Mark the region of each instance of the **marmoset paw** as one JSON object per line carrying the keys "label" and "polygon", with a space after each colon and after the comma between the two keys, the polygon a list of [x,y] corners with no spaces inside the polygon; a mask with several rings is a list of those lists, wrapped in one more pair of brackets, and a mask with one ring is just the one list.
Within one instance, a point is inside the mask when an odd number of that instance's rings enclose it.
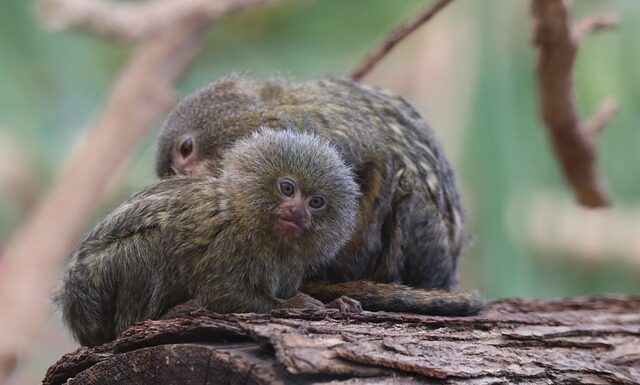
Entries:
{"label": "marmoset paw", "polygon": [[340,310],[343,313],[348,314],[355,313],[359,313],[363,311],[362,307],[359,301],[353,299],[347,296],[343,296],[339,298],[332,301],[328,303],[323,307],[328,308],[332,308]]}

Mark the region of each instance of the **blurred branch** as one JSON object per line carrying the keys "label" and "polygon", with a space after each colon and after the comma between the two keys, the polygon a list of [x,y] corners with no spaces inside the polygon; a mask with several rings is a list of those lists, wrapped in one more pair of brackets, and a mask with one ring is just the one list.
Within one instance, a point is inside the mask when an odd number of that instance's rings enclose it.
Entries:
{"label": "blurred branch", "polygon": [[38,181],[38,172],[37,161],[31,148],[18,138],[11,135],[6,127],[0,126],[0,194],[4,193],[8,195],[11,204],[24,212],[30,210],[36,201],[42,187]]}
{"label": "blurred branch", "polygon": [[590,136],[594,136],[600,133],[605,127],[619,108],[619,104],[616,100],[612,98],[608,98],[603,101],[592,117],[583,124],[585,133]]}
{"label": "blurred branch", "polygon": [[105,0],[42,0],[39,4],[38,10],[44,24],[53,29],[70,29],[87,31],[107,38],[126,41],[142,39],[162,31],[180,19],[194,15],[202,17],[216,18],[221,15],[251,7],[261,3],[272,3],[278,0],[157,0],[140,3],[116,2]]}
{"label": "blurred branch", "polygon": [[350,75],[355,80],[361,80],[399,43],[422,25],[428,21],[448,4],[453,0],[438,0],[425,8],[419,15],[394,29],[384,41],[362,61]]}
{"label": "blurred branch", "polygon": [[640,206],[617,207],[606,210],[592,210],[578,206],[556,194],[544,192],[534,192],[524,200],[510,206],[510,229],[515,229],[512,236],[519,237],[525,236],[525,241],[547,254],[553,254],[554,258],[561,257],[569,258],[582,264],[612,262],[612,257],[629,267],[640,270]]}
{"label": "blurred branch", "polygon": [[614,15],[597,15],[593,16],[587,17],[575,23],[573,28],[573,32],[574,38],[578,41],[582,40],[586,36],[591,33],[602,30],[615,28],[619,25],[618,18]]}
{"label": "blurred branch", "polygon": [[[50,191],[23,226],[9,242],[0,261],[0,310],[0,329],[4,333],[0,343],[0,385],[11,373],[17,356],[27,350],[35,334],[46,318],[50,294],[61,261],[71,250],[100,200],[104,188],[138,144],[173,104],[175,84],[186,71],[195,55],[200,51],[205,35],[217,14],[194,14],[176,19],[138,46],[108,95],[105,106],[83,140],[72,152]],[[243,7],[261,4],[264,0],[238,0]],[[228,0],[224,10],[236,10]]]}
{"label": "blurred branch", "polygon": [[609,205],[608,192],[604,182],[598,172],[596,164],[596,152],[594,140],[595,132],[601,130],[607,123],[615,109],[607,108],[605,113],[598,114],[596,129],[590,124],[582,124],[576,110],[572,76],[572,70],[580,40],[586,33],[615,25],[615,21],[611,18],[597,17],[586,19],[572,28],[565,2],[561,0],[531,0],[531,7],[534,20],[534,34],[533,43],[538,49],[538,58],[537,67],[540,109],[544,122],[548,129],[555,152],[560,161],[563,171],[579,202],[587,207],[600,207]]}

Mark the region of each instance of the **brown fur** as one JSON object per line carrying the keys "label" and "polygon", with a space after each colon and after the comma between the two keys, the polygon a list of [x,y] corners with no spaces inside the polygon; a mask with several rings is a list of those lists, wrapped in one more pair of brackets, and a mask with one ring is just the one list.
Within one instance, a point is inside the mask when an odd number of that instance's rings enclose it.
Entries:
{"label": "brown fur", "polygon": [[[313,285],[313,294],[326,299],[362,292],[355,285],[362,285],[384,299],[385,295],[395,298],[400,287],[357,283],[346,285],[328,286],[332,283],[364,280],[385,283],[398,283],[426,289],[453,289],[457,283],[457,269],[465,236],[462,210],[453,173],[432,130],[416,110],[401,97],[345,79],[324,79],[300,83],[279,79],[264,81],[234,75],[219,80],[186,97],[169,116],[159,136],[156,170],[161,177],[175,173],[199,173],[194,164],[219,160],[234,142],[265,125],[277,130],[290,128],[319,135],[332,143],[355,173],[362,193],[356,230],[331,263],[307,278],[306,282],[323,281],[322,285]],[[460,297],[442,296],[451,300],[449,314],[467,314],[480,308],[478,299],[467,293],[458,293]],[[195,146],[193,153],[183,158],[176,150],[176,145],[185,137],[193,138]],[[428,310],[441,290],[430,293],[416,291],[424,296],[425,306],[411,308]],[[399,305],[385,310],[407,309]],[[437,312],[446,312],[447,307],[442,305]],[[214,175],[218,172],[215,168],[209,171]],[[370,308],[379,308],[369,302]]]}
{"label": "brown fur", "polygon": [[[131,197],[96,226],[75,250],[57,296],[65,320],[82,345],[96,345],[114,338],[134,322],[160,316],[171,307],[189,300],[215,312],[264,312],[278,307],[323,306],[316,300],[297,291],[304,274],[328,262],[349,238],[355,226],[359,193],[351,171],[331,145],[316,136],[288,131],[263,130],[237,143],[225,154],[219,177],[172,177],[145,189]],[[277,184],[282,176],[297,181],[296,190],[302,198],[323,194],[327,203],[321,208],[309,208],[302,217],[306,228],[295,236],[285,234],[275,225],[285,206],[294,200],[279,194]]]}

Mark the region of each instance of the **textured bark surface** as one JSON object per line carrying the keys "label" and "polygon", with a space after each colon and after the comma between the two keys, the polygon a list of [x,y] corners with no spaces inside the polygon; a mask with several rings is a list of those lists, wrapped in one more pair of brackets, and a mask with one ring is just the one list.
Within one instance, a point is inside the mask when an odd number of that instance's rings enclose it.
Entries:
{"label": "textured bark surface", "polygon": [[479,384],[528,383],[542,384],[569,384],[640,383],[640,297],[598,297],[546,301],[530,300],[504,300],[493,303],[477,316],[459,318],[425,316],[400,313],[370,312],[348,316],[332,311],[277,311],[270,314],[240,314],[222,315],[201,311],[176,311],[170,319],[143,322],[133,326],[117,340],[95,348],[82,348],[64,356],[49,369],[44,384],[167,384],[433,384],[446,383]]}

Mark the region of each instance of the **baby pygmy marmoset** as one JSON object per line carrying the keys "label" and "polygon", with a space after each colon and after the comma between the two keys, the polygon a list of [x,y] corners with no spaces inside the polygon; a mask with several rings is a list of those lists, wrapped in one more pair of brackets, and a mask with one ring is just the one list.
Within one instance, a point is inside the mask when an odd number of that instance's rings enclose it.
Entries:
{"label": "baby pygmy marmoset", "polygon": [[[158,176],[207,173],[203,166],[207,162],[220,160],[234,142],[263,126],[279,129],[293,128],[297,130],[316,134],[331,142],[354,171],[362,192],[356,230],[329,265],[307,279],[302,291],[318,298],[327,299],[344,294],[361,301],[364,307],[389,310],[420,309],[424,312],[443,314],[469,314],[481,309],[482,300],[468,293],[446,293],[439,291],[411,291],[404,287],[382,283],[398,283],[429,289],[448,289],[455,288],[458,262],[465,238],[460,200],[452,171],[432,130],[416,110],[401,97],[345,79],[325,79],[298,83],[281,80],[264,81],[233,75],[212,83],[184,98],[169,116],[159,135],[156,168]],[[399,306],[393,298],[413,296],[415,307]],[[418,307],[421,301],[429,305]]]}
{"label": "baby pygmy marmoset", "polygon": [[136,194],[110,214],[91,231],[73,253],[71,263],[56,296],[66,322],[82,345],[95,345],[112,339],[136,321],[160,317],[168,308],[192,299],[199,305],[216,312],[264,312],[278,307],[319,306],[320,302],[297,292],[305,272],[326,263],[349,238],[355,226],[359,189],[350,170],[333,147],[326,141],[314,135],[265,129],[236,142],[221,162],[221,174],[217,177],[177,177],[167,179]]}

